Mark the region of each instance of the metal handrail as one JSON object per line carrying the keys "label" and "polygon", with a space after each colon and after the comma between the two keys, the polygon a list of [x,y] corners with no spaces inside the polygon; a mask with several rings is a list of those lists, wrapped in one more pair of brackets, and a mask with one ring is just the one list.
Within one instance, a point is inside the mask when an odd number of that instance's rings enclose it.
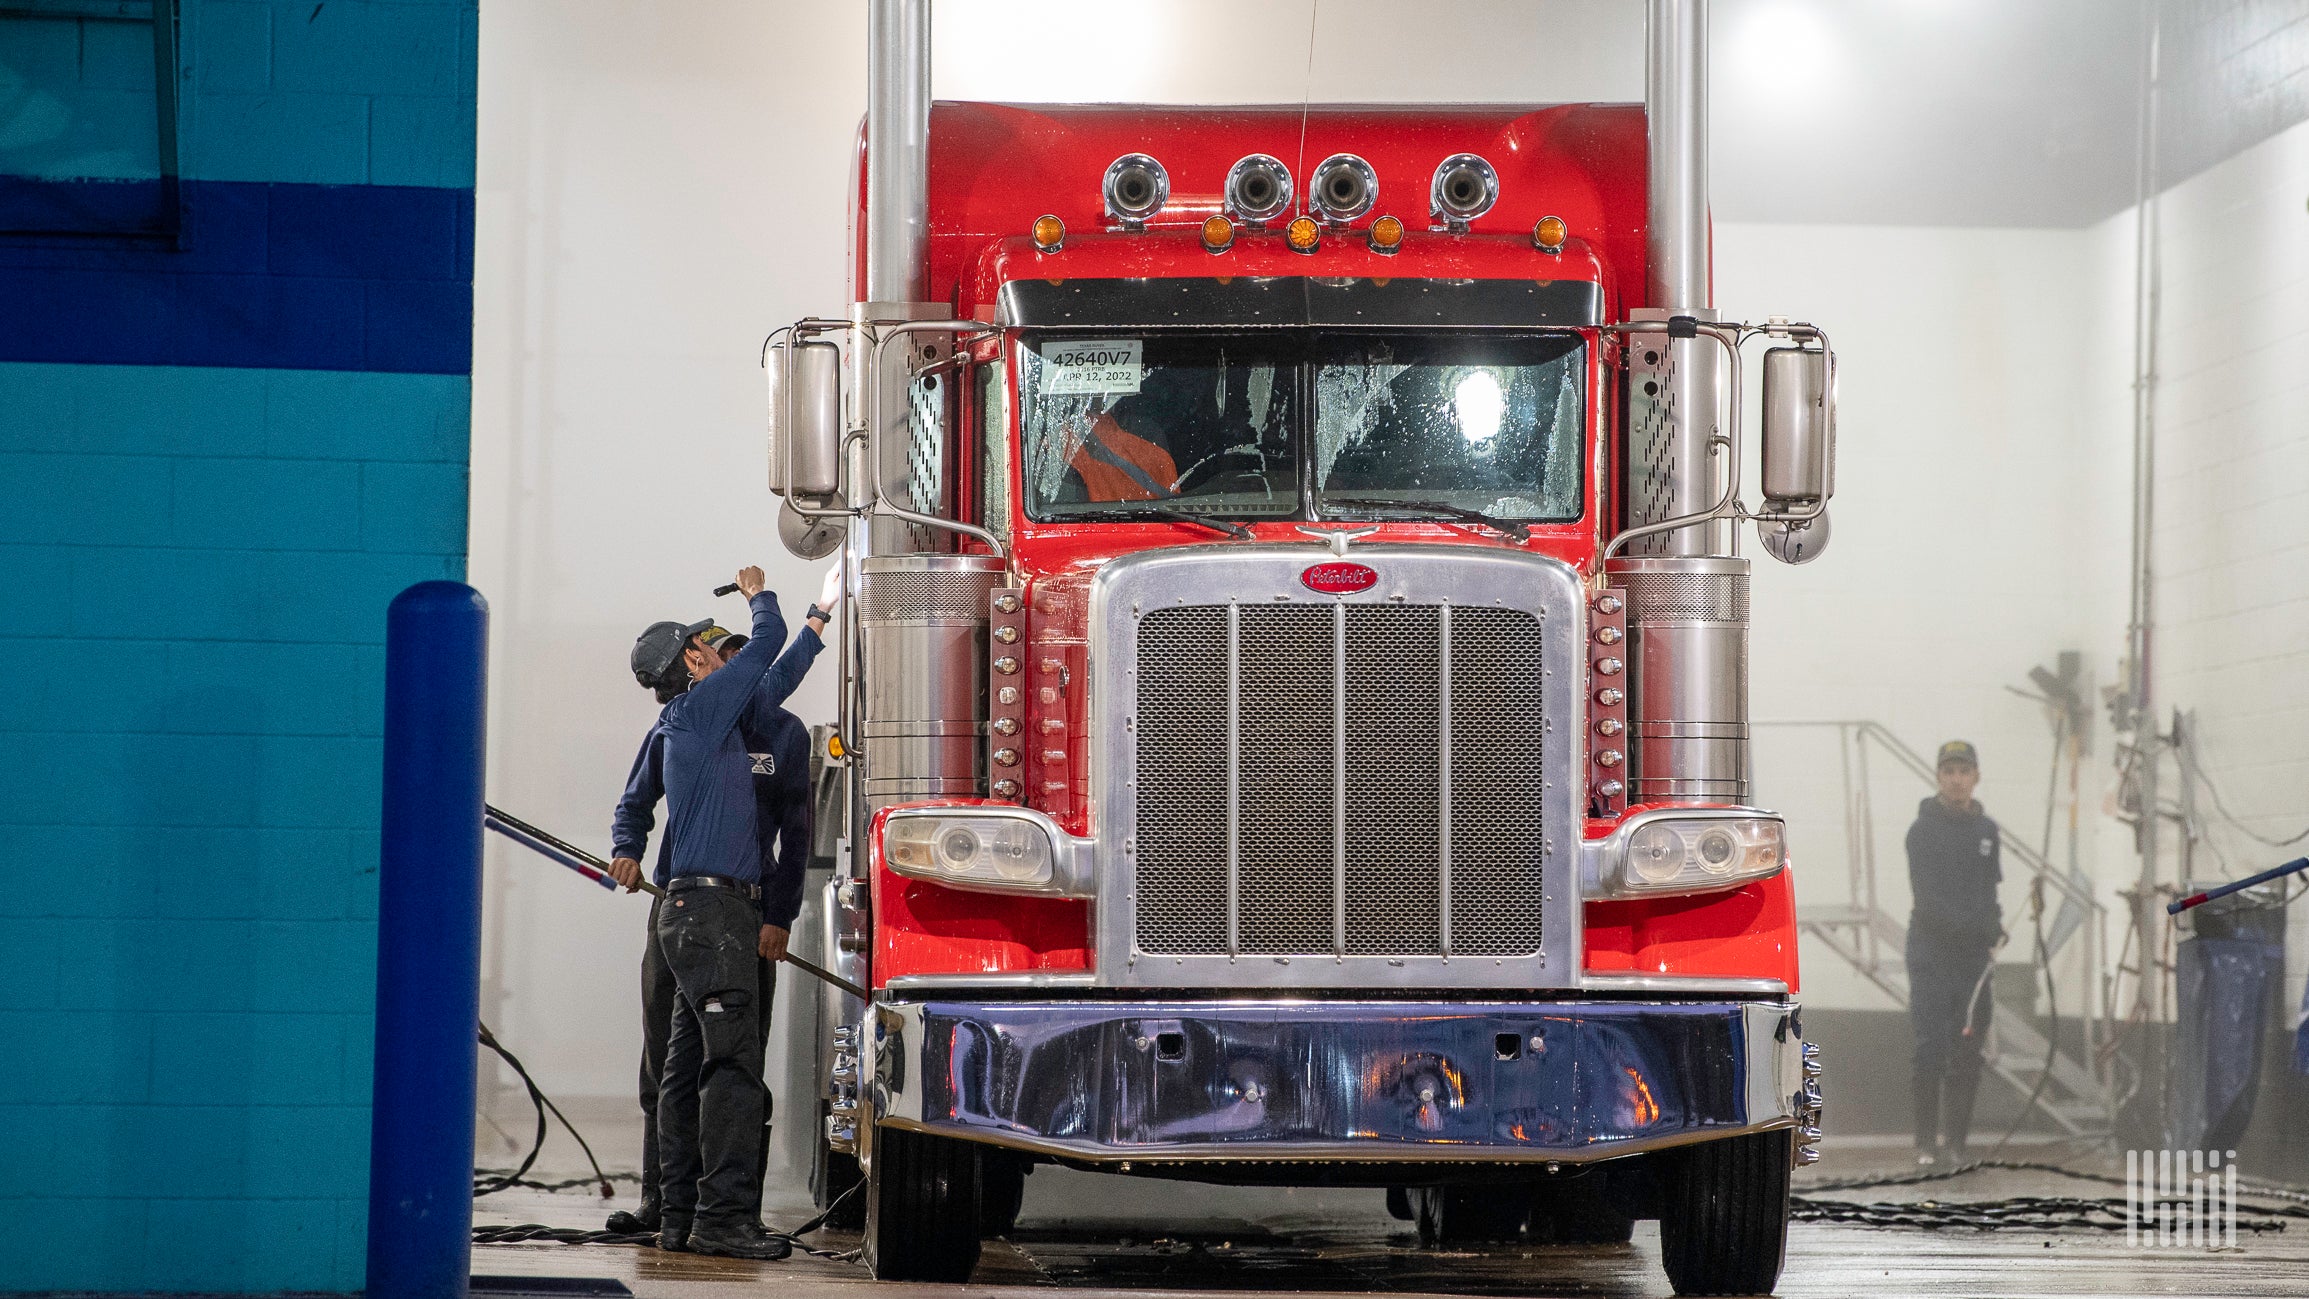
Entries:
{"label": "metal handrail", "polygon": [[[1897,934],[1879,934],[1879,926],[1899,924],[1879,907],[1876,885],[1875,834],[1868,757],[1870,747],[1880,748],[1929,787],[1937,784],[1935,766],[1882,723],[1864,719],[1755,721],[1751,728],[1835,730],[1843,760],[1844,810],[1853,912],[1843,919],[1815,917],[1809,926],[1833,949],[1879,986],[1889,988],[1879,967],[1884,957],[1879,944],[1899,945]],[[2055,869],[2043,854],[1999,828],[2001,844],[2047,893],[2078,904],[2087,914],[2082,929],[2088,977],[2081,1015],[2090,1067],[2105,1096],[2106,1078],[2099,1073],[2100,1045],[2113,1030],[2103,982],[2104,939],[2102,923],[2110,909],[2066,873]],[[1836,940],[1828,927],[1846,920],[1861,922],[1849,946]]]}
{"label": "metal handrail", "polygon": [[[1882,723],[1869,720],[1778,720],[1751,722],[1751,727],[1840,729],[1861,740],[1875,742],[1928,785],[1937,784],[1935,767]],[[2063,897],[2074,901],[2096,914],[2106,914],[2107,907],[2087,889],[2079,888],[2073,880],[2057,869],[2038,851],[1999,827],[2002,847],[2034,876],[2043,879]],[[1867,855],[1872,871],[1874,854]],[[1855,787],[1864,792],[1865,784]]]}

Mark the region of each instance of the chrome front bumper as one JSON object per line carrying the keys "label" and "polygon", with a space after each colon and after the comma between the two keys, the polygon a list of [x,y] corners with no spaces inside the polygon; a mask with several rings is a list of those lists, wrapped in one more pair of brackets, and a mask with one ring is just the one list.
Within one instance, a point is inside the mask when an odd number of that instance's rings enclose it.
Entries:
{"label": "chrome front bumper", "polygon": [[1744,1132],[1810,1125],[1797,1007],[1784,1001],[1713,1002],[984,1001],[923,1000],[874,1006],[867,1098],[874,1122],[1087,1162],[1344,1161],[1588,1161]]}

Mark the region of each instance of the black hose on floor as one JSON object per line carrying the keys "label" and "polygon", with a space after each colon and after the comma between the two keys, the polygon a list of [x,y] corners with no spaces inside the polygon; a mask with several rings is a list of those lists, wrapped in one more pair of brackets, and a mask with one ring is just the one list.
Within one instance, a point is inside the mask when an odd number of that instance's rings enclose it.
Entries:
{"label": "black hose on floor", "polygon": [[[559,1190],[574,1186],[597,1185],[602,1198],[608,1199],[614,1196],[613,1178],[603,1171],[585,1139],[536,1083],[520,1060],[504,1046],[483,1023],[478,1025],[479,1044],[493,1051],[513,1069],[523,1082],[536,1112],[536,1128],[532,1146],[518,1167],[507,1174],[477,1170],[473,1193],[476,1198],[514,1187],[548,1190]],[[525,1176],[538,1159],[549,1130],[548,1113],[561,1123],[584,1152],[593,1170],[593,1178],[548,1184],[527,1180]]]}
{"label": "black hose on floor", "polygon": [[[2020,1196],[1986,1200],[1858,1203],[1791,1195],[1791,1217],[1793,1221],[1838,1223],[1886,1228],[2055,1231],[2062,1230],[2122,1231],[2142,1224],[2142,1202],[2113,1197],[2099,1198]],[[1803,1189],[1812,1192],[1860,1190],[1929,1184],[1984,1171],[2031,1172],[2114,1186],[2127,1185],[2124,1177],[2032,1161],[1981,1160],[1944,1170],[1814,1183]],[[2309,1189],[2271,1183],[2240,1181],[2237,1188],[2236,1225],[2238,1232],[2283,1232],[2289,1221],[2309,1219]],[[2247,1198],[2282,1201],[2276,1206],[2245,1204]]]}
{"label": "black hose on floor", "polygon": [[[536,1223],[498,1226],[476,1226],[472,1232],[474,1244],[548,1243],[578,1245],[658,1246],[658,1233],[623,1233],[575,1228],[556,1228]],[[857,1250],[835,1251],[806,1245],[799,1238],[821,1229],[850,1196],[858,1192],[860,1186],[854,1185],[839,1196],[816,1216],[790,1231],[767,1231],[768,1235],[784,1239],[796,1250],[815,1257],[836,1261],[853,1261],[859,1257]]]}

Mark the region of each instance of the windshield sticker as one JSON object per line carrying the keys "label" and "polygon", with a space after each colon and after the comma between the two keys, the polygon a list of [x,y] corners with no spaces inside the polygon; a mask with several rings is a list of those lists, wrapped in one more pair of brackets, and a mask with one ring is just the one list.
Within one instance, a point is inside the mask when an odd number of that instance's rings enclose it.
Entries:
{"label": "windshield sticker", "polygon": [[1142,340],[1131,339],[1049,343],[1040,348],[1044,363],[1054,368],[1042,390],[1052,395],[1122,395],[1139,393],[1144,373]]}

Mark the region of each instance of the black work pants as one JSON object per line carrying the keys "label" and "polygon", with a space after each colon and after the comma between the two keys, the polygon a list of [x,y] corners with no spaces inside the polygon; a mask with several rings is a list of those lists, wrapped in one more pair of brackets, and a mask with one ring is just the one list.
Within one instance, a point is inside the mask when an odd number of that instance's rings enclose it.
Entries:
{"label": "black work pants", "polygon": [[[640,1063],[638,1094],[643,1116],[641,1215],[653,1222],[663,1207],[657,1109],[663,1069],[670,1038],[675,1004],[676,982],[656,937],[661,900],[652,899],[641,971],[643,1047]],[[763,994],[758,1000],[758,1024],[765,1051],[771,1020],[775,967],[765,960],[759,964]],[[773,1094],[765,1090],[761,1170],[765,1178],[770,1150]],[[757,1182],[756,1207],[758,1213],[760,1195]]]}
{"label": "black work pants", "polygon": [[[762,920],[754,903],[731,890],[708,888],[687,890],[661,901],[654,910],[654,944],[671,987],[662,1056],[644,1049],[645,1109],[650,1058],[662,1060],[655,1096],[654,1152],[661,1210],[665,1217],[719,1223],[758,1221],[767,1159],[769,1103],[762,1070],[775,974],[757,953]],[[645,961],[645,999],[649,972]]]}
{"label": "black work pants", "polygon": [[1919,934],[1912,926],[1906,949],[1914,1049],[1912,1064],[1915,1138],[1918,1149],[1932,1149],[1942,1137],[1951,1149],[1966,1143],[1984,1060],[1982,1052],[1992,1012],[1991,984],[1983,978],[1992,950],[1975,944],[1958,945]]}

